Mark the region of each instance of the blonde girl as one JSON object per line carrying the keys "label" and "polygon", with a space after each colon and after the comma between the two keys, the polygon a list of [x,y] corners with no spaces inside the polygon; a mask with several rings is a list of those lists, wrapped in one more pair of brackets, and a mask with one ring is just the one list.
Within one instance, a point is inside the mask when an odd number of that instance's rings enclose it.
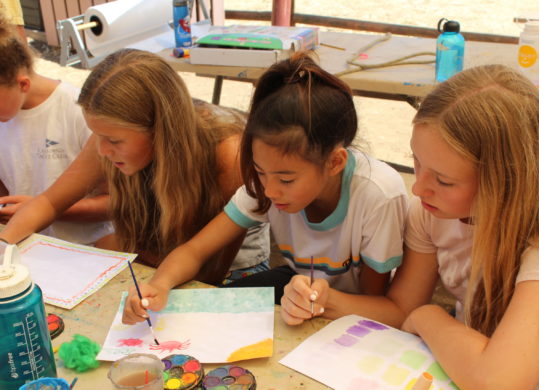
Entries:
{"label": "blonde girl", "polygon": [[[29,220],[17,219],[1,234],[11,242],[26,234],[76,200],[95,182],[105,175],[110,189],[110,210],[116,233],[101,242],[105,247],[139,253],[140,260],[155,267],[177,246],[189,239],[220,210],[241,183],[239,170],[238,149],[244,119],[238,112],[224,110],[213,112],[208,110],[209,105],[198,104],[198,113],[185,85],[176,72],[158,56],[142,51],[126,49],[110,55],[93,70],[84,84],[78,101],[83,110],[84,116],[94,135],[83,151],[67,172],[39,198],[39,202],[24,210]],[[201,269],[198,278],[207,282],[220,283],[236,258],[233,268],[253,268],[268,259],[268,240],[263,226],[256,231],[252,230],[244,252],[235,257],[245,236],[239,237],[215,256],[205,269]],[[36,214],[30,217],[32,208]]]}
{"label": "blonde girl", "polygon": [[[22,41],[14,26],[9,23],[0,8],[0,136],[2,140],[0,144],[0,204],[5,205],[0,210],[0,223],[6,223],[23,204],[42,192],[60,176],[82,149],[91,132],[86,125],[80,108],[75,104],[80,90],[64,82],[42,76],[34,71],[33,56],[26,42]],[[95,183],[94,187],[88,188],[88,196],[57,216],[57,220],[42,233],[78,243],[90,244],[113,231],[108,219],[108,197],[104,183]]]}
{"label": "blonde girl", "polygon": [[[287,266],[265,271],[234,282],[230,286],[275,286],[276,302],[280,301],[284,285],[295,275],[305,286],[303,298],[308,303],[316,293],[320,281],[332,285],[338,298],[324,315],[334,318],[347,311],[347,300],[352,300],[361,292],[368,294],[383,294],[390,271],[400,264],[402,253],[402,233],[407,204],[406,192],[401,177],[390,167],[350,147],[357,130],[357,118],[350,90],[342,81],[323,70],[305,52],[276,64],[265,72],[257,84],[241,149],[242,172],[246,184],[238,190],[224,210],[192,239],[174,251],[159,268],[149,284],[140,287],[150,309],[159,310],[165,306],[169,289],[177,284],[194,277],[212,254],[242,234],[248,228],[269,222],[279,248],[287,260]],[[124,323],[143,321],[146,311],[136,294],[131,292],[124,310]],[[312,258],[316,281],[310,287],[308,278]],[[315,304],[313,315],[322,315],[319,305]]]}
{"label": "blonde girl", "polygon": [[[462,389],[534,389],[539,383],[539,365],[536,360],[539,349],[539,157],[539,92],[530,81],[516,71],[501,65],[490,65],[465,70],[440,85],[424,99],[415,117],[411,146],[413,152],[416,178],[405,236],[405,257],[385,298],[364,297],[356,307],[356,312],[385,322],[421,336],[452,380]],[[457,299],[456,319],[430,302],[438,278]]]}

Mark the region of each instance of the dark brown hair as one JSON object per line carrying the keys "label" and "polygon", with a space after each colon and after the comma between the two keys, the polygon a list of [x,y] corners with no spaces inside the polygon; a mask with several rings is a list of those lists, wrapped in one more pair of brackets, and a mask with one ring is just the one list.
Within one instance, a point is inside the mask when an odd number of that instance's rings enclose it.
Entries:
{"label": "dark brown hair", "polygon": [[298,154],[303,158],[319,166],[323,166],[325,160],[338,144],[346,147],[350,145],[354,139],[357,131],[357,117],[350,89],[346,84],[317,65],[307,52],[298,52],[289,59],[274,64],[259,78],[253,98],[241,149],[241,170],[248,194],[258,199],[257,212],[266,212],[271,204],[264,194],[263,187],[254,168],[252,148],[253,139],[258,139],[281,150],[285,155]]}
{"label": "dark brown hair", "polygon": [[0,4],[0,85],[10,86],[15,83],[19,71],[24,68],[29,72],[33,72],[33,57],[32,53],[28,47],[21,39],[13,24],[8,22],[5,12]]}

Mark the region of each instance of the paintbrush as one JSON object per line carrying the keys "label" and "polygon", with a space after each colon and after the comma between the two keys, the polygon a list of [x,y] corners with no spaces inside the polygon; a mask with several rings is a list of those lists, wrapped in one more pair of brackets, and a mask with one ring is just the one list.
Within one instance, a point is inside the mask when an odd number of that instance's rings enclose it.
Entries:
{"label": "paintbrush", "polygon": [[[311,256],[310,267],[310,287],[312,288],[313,281],[314,263],[313,256]],[[310,309],[311,311],[311,315],[314,316],[314,302],[315,301],[311,300]],[[311,298],[312,300],[312,295]]]}
{"label": "paintbrush", "polygon": [[[130,261],[128,259],[128,263],[131,273],[134,283],[136,289],[140,300],[142,301],[142,297],[136,278]],[[156,345],[160,345],[156,338],[153,330],[151,321],[149,317],[147,317],[146,320],[148,324]]]}

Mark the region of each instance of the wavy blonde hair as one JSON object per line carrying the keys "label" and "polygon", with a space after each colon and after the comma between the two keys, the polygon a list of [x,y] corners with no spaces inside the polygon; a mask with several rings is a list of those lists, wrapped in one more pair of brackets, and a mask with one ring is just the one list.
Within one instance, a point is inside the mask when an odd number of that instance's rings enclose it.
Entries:
{"label": "wavy blonde hair", "polygon": [[502,65],[486,65],[465,70],[440,85],[424,99],[413,121],[414,125],[423,123],[436,126],[440,130],[443,137],[455,150],[477,167],[479,186],[472,210],[472,221],[474,225],[471,272],[465,307],[466,321],[470,326],[489,336],[493,333],[506,310],[513,295],[516,276],[519,270],[523,252],[529,245],[538,245],[539,229],[539,169],[538,165],[539,147],[539,91],[532,83],[518,72]]}
{"label": "wavy blonde hair", "polygon": [[149,132],[153,145],[153,160],[146,168],[131,176],[124,175],[107,160],[103,159],[104,168],[109,181],[112,215],[119,243],[125,251],[149,252],[157,256],[156,267],[167,253],[190,238],[221,210],[225,202],[218,180],[216,146],[225,137],[242,129],[220,129],[210,125],[204,115],[197,115],[193,102],[184,83],[176,72],[161,58],[151,53],[130,49],[124,49],[110,55],[92,71],[82,88],[79,103],[86,113],[111,120],[121,125],[131,127],[135,130]]}

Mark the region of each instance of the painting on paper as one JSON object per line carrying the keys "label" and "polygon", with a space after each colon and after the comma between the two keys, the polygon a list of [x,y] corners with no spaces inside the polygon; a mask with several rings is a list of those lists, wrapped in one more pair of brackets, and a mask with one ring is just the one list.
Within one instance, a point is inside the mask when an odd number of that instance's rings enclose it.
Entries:
{"label": "painting on paper", "polygon": [[458,387],[454,384],[436,361],[428,348],[419,337],[357,315],[349,315],[334,321],[310,337],[282,359],[280,363],[337,390],[354,390],[358,389],[381,390],[411,390],[419,376],[424,372],[430,373],[434,379],[430,390],[458,390]]}
{"label": "painting on paper", "polygon": [[[28,266],[32,279],[42,289],[44,302],[67,309],[71,309],[99,289],[124,269],[130,261],[135,260],[136,254],[111,251],[65,241],[59,239],[38,234],[34,234],[19,244],[22,263]],[[59,272],[50,272],[55,269]]]}
{"label": "painting on paper", "polygon": [[102,349],[97,359],[113,361],[132,353],[152,353],[162,358],[171,354],[185,354],[193,356],[203,363],[222,363],[271,356],[273,352],[274,307],[274,295],[273,288],[210,288],[208,289],[193,289],[171,290],[166,308],[162,311],[149,313],[158,345],[154,341],[146,321],[133,325],[123,325],[121,320],[126,293],[122,296],[121,302]]}

